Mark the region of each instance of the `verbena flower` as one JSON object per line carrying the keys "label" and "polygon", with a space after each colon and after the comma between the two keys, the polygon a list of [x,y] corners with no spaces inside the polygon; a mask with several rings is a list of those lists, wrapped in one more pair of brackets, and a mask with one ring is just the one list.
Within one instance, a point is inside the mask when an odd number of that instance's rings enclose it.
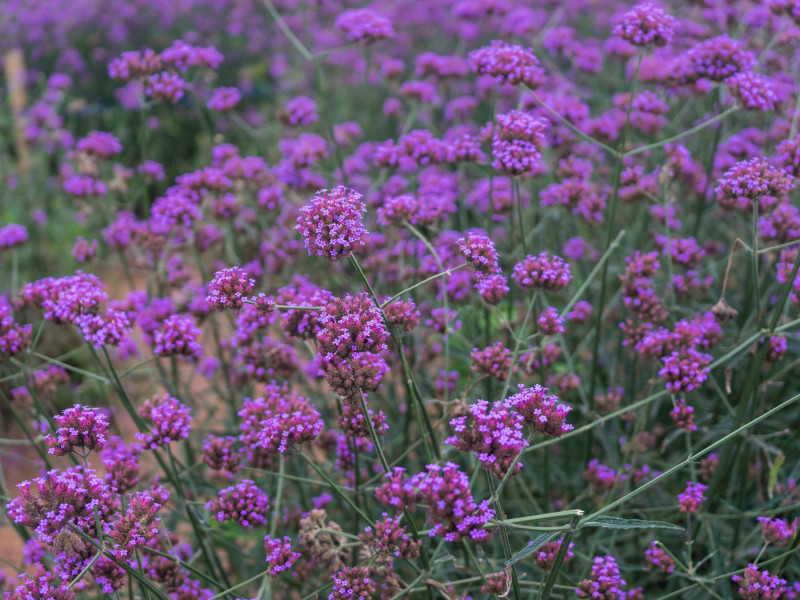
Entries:
{"label": "verbena flower", "polygon": [[492,77],[499,83],[516,85],[523,84],[532,89],[540,87],[545,81],[545,74],[538,60],[533,53],[532,49],[495,40],[490,45],[471,52],[469,56],[469,64],[473,71],[480,75],[488,75]]}
{"label": "verbena flower", "polygon": [[288,536],[284,536],[282,540],[279,538],[272,539],[269,535],[264,538],[264,544],[266,552],[266,561],[269,566],[269,573],[272,578],[277,578],[283,572],[291,568],[294,564],[301,556],[301,554],[292,550],[291,540]]}
{"label": "verbena flower", "polygon": [[217,498],[208,501],[205,507],[220,522],[229,520],[237,522],[244,527],[251,528],[257,525],[264,525],[267,521],[269,506],[269,497],[251,480],[246,479],[233,486],[224,489],[219,492]]}
{"label": "verbena flower", "polygon": [[651,44],[655,46],[664,46],[674,37],[677,22],[673,17],[664,12],[662,8],[650,3],[642,3],[635,6],[623,16],[621,23],[614,28],[613,33],[629,43],[638,46],[647,46]]}
{"label": "verbena flower", "polygon": [[706,485],[698,482],[687,482],[686,490],[678,495],[679,507],[681,512],[694,513],[698,511],[701,503],[707,499],[704,495],[708,488]]}
{"label": "verbena flower", "polygon": [[[87,407],[78,404],[53,417],[59,427],[53,435],[48,435],[43,439],[49,448],[48,453],[60,456],[64,456],[70,453],[87,454],[92,451],[99,452],[105,447],[107,433],[109,424],[104,412],[99,409]],[[78,453],[76,449],[82,449]]]}
{"label": "verbena flower", "polygon": [[429,464],[426,470],[412,477],[411,483],[418,492],[421,501],[429,506],[428,517],[432,525],[430,536],[439,536],[450,542],[458,542],[465,538],[474,541],[480,541],[488,538],[489,532],[482,526],[495,517],[495,512],[489,506],[488,499],[477,504],[470,490],[469,477],[453,463],[448,463],[444,466]]}
{"label": "verbena flower", "polygon": [[334,262],[346,257],[355,249],[364,245],[363,238],[367,232],[362,223],[361,216],[365,209],[359,193],[339,185],[331,190],[319,190],[309,204],[303,207],[296,228],[301,234],[309,254],[324,257]]}
{"label": "verbena flower", "polygon": [[[500,402],[492,406],[485,400],[479,400],[469,407],[469,415],[458,417],[449,422],[456,434],[447,438],[445,442],[464,452],[473,452],[481,464],[498,479],[502,479],[510,469],[514,459],[529,445],[523,434],[524,417]],[[514,473],[522,469],[522,462],[517,462]]]}
{"label": "verbena flower", "polygon": [[191,409],[175,398],[163,393],[147,400],[139,410],[140,415],[150,420],[153,424],[153,429],[147,433],[136,433],[137,438],[147,447],[153,449],[167,445],[172,442],[187,438],[191,427]]}
{"label": "verbena flower", "polygon": [[674,561],[658,542],[653,541],[648,549],[645,550],[644,555],[645,568],[648,570],[656,569],[663,574],[669,574],[674,572],[675,565]]}

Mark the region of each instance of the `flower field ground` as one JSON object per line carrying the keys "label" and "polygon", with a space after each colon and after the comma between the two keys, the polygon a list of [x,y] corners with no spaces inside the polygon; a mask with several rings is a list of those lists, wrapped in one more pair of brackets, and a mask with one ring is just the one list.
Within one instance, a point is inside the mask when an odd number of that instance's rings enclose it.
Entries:
{"label": "flower field ground", "polygon": [[185,0],[1,0],[0,25],[0,587],[8,600],[394,600],[401,599],[788,600],[800,597],[800,206],[800,2],[793,0],[596,1],[514,0]]}

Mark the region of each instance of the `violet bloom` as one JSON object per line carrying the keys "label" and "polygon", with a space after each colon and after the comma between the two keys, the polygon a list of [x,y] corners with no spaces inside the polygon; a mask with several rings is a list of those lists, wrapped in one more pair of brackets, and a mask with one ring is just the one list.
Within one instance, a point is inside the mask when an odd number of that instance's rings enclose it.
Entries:
{"label": "violet bloom", "polygon": [[193,318],[186,315],[175,314],[168,317],[163,323],[161,328],[155,331],[153,339],[153,351],[156,356],[186,356],[195,363],[202,357],[203,350],[198,340],[203,332],[195,326]]}
{"label": "violet bloom", "polygon": [[407,222],[413,225],[417,222],[417,217],[419,210],[419,203],[415,195],[409,194],[403,194],[396,196],[390,196],[383,200],[383,204],[377,209],[378,221],[381,225],[388,226],[402,226]]}
{"label": "violet bloom", "polygon": [[675,567],[674,561],[657,541],[652,541],[650,547],[644,551],[645,570],[657,569],[663,574],[669,574],[673,572]]}
{"label": "violet bloom", "polygon": [[314,406],[304,398],[294,393],[289,393],[276,398],[276,402],[271,409],[272,414],[261,421],[257,441],[258,446],[268,452],[285,454],[290,448],[315,439],[323,429],[323,422],[321,416]]}
{"label": "violet bloom", "polygon": [[409,479],[405,474],[405,469],[401,467],[394,467],[391,472],[385,474],[386,481],[375,489],[375,497],[387,508],[393,509],[398,515],[404,512],[405,508],[412,512],[415,509],[417,493]]}
{"label": "violet bloom", "polygon": [[19,585],[15,588],[13,593],[6,592],[8,598],[31,600],[75,600],[76,596],[75,592],[70,588],[67,582],[58,582],[55,574],[42,569],[37,576],[30,577],[26,574],[21,574],[18,580]]}
{"label": "violet bloom", "polygon": [[415,558],[420,555],[421,541],[415,541],[407,532],[406,528],[400,524],[401,515],[391,517],[383,512],[383,519],[376,522],[375,527],[367,526],[364,533],[359,534],[359,539],[366,545],[381,553],[394,556],[402,560],[407,560]]}
{"label": "violet bloom", "polygon": [[[549,571],[554,566],[556,558],[561,546],[563,540],[560,540],[552,542],[548,542],[537,551],[534,556],[534,562],[537,567],[545,571]],[[565,563],[575,556],[572,551],[574,544],[570,543],[565,554],[564,559]]]}
{"label": "violet bloom", "polygon": [[272,539],[268,534],[264,539],[264,545],[266,552],[266,561],[269,566],[269,573],[272,578],[276,578],[284,571],[290,569],[302,554],[292,551],[291,539],[286,536],[282,539],[278,538]]}
{"label": "violet bloom", "polygon": [[548,393],[549,389],[537,384],[531,387],[526,387],[520,384],[518,393],[506,398],[505,403],[521,414],[526,424],[530,426],[533,431],[552,437],[558,437],[573,429],[572,425],[565,422],[566,416],[572,409],[567,406],[559,403],[558,397]]}
{"label": "violet bloom", "polygon": [[595,557],[589,579],[583,580],[575,591],[579,597],[600,600],[622,600],[627,596],[623,588],[627,583],[621,576],[619,568],[615,560],[611,555],[600,557]]}
{"label": "violet bloom", "polygon": [[105,527],[105,535],[115,542],[113,551],[115,559],[122,562],[134,559],[136,549],[145,546],[155,538],[158,533],[159,520],[155,515],[162,505],[149,493],[145,492],[132,495],[127,511]]}
{"label": "violet bloom", "polygon": [[499,341],[483,349],[473,348],[470,357],[472,359],[471,370],[479,373],[483,373],[500,381],[505,382],[512,369],[512,351],[505,346]]}
{"label": "violet bloom", "polygon": [[372,598],[377,591],[373,578],[373,570],[369,567],[346,567],[332,575],[333,584],[332,591],[327,600],[368,600]]}
{"label": "violet bloom", "polygon": [[146,49],[142,52],[136,51],[131,51],[125,52],[119,57],[111,61],[108,66],[108,72],[110,77],[115,80],[128,81],[148,75],[154,74],[162,69],[162,64],[160,56],[153,49]]}
{"label": "violet bloom", "polygon": [[[87,407],[78,404],[53,417],[59,427],[53,435],[48,435],[43,439],[49,448],[48,453],[60,456],[64,456],[73,452],[80,455],[87,455],[92,451],[99,452],[104,448],[109,425],[105,413],[99,409]],[[75,449],[81,449],[80,453]]]}
{"label": "violet bloom", "polygon": [[753,564],[749,564],[742,575],[733,575],[731,580],[739,586],[739,595],[746,600],[781,600],[789,590],[787,586],[787,581],[776,575],[774,576],[770,575],[769,571],[760,571],[758,567]]}
{"label": "violet bloom", "polygon": [[80,263],[90,262],[95,257],[98,247],[98,242],[95,238],[90,242],[80,236],[79,236],[76,241],[71,252],[72,256]]}
{"label": "violet bloom", "polygon": [[500,268],[498,263],[499,257],[493,241],[486,235],[482,233],[468,234],[456,242],[457,246],[469,265],[478,273],[484,275],[496,274],[500,272]]}
{"label": "violet bloom", "polygon": [[704,493],[709,487],[699,482],[687,482],[686,490],[678,495],[679,507],[679,511],[687,513],[694,513],[698,511],[701,503],[706,500]]}
{"label": "violet bloom", "polygon": [[712,363],[713,357],[707,354],[700,352],[691,347],[672,352],[669,356],[661,358],[665,366],[659,372],[660,376],[665,379],[667,390],[673,394],[692,391],[700,387],[703,382],[707,379],[709,371],[708,365]]}
{"label": "violet bloom", "polygon": [[429,506],[428,517],[433,526],[430,531],[430,537],[440,536],[449,542],[458,542],[465,538],[475,542],[486,540],[490,534],[483,526],[496,516],[487,499],[477,504],[471,492],[469,478],[455,463],[448,463],[443,466],[432,464],[428,465],[426,470],[414,476],[411,482],[418,492],[421,501]]}
{"label": "violet bloom", "polygon": [[122,152],[122,145],[119,139],[110,133],[98,131],[94,131],[89,133],[86,137],[79,140],[77,144],[77,150],[95,158],[101,160],[106,160],[119,153]]}
{"label": "violet bloom", "polygon": [[495,40],[490,45],[473,51],[469,54],[469,64],[473,71],[480,75],[489,75],[499,84],[522,84],[534,90],[539,87],[545,82],[545,74],[538,60],[533,53],[532,49]]}
{"label": "violet bloom", "polygon": [[335,27],[345,33],[349,41],[361,42],[367,44],[383,39],[393,38],[395,34],[390,20],[369,9],[355,9],[345,11],[338,16],[335,22]]}
{"label": "violet bloom", "polygon": [[300,231],[309,254],[324,257],[333,262],[347,256],[355,249],[364,245],[364,236],[368,233],[362,224],[361,215],[366,210],[361,194],[345,187],[339,186],[330,190],[319,190],[309,204],[300,209],[301,213],[296,230]]}
{"label": "violet bloom", "polygon": [[791,523],[784,519],[777,518],[771,519],[767,517],[758,517],[757,520],[761,527],[762,537],[765,543],[772,543],[780,547],[787,546],[797,532],[798,526],[798,520],[796,519]]}
{"label": "violet bloom", "polygon": [[107,191],[107,187],[105,183],[85,175],[73,175],[65,180],[63,184],[63,189],[68,193],[79,198],[102,197],[106,195]]}
{"label": "violet bloom", "polygon": [[765,204],[766,197],[771,198],[782,197],[795,187],[791,178],[785,171],[772,165],[764,157],[757,157],[737,163],[723,174],[718,183],[715,193],[717,201],[726,209],[736,209],[750,214],[753,201]]}
{"label": "violet bloom", "polygon": [[23,226],[15,223],[11,223],[0,228],[0,250],[20,246],[27,242],[29,238],[27,229]]}
{"label": "violet bloom", "polygon": [[242,308],[246,297],[252,291],[256,281],[249,277],[248,273],[239,267],[218,270],[209,285],[206,300],[214,309],[221,312],[230,308],[237,315]]}
{"label": "violet bloom", "polygon": [[694,422],[694,407],[687,404],[685,399],[679,399],[675,401],[675,405],[670,412],[670,416],[677,426],[688,432],[695,431],[697,428]]}
{"label": "violet bloom", "polygon": [[242,454],[236,447],[237,438],[230,436],[219,436],[211,435],[203,442],[203,454],[202,459],[212,470],[230,473],[235,473],[239,469],[242,458]]}
{"label": "violet bloom", "polygon": [[537,256],[529,255],[514,266],[512,277],[519,287],[539,289],[556,292],[563,290],[569,283],[571,279],[570,266],[561,257],[543,252]]}
{"label": "violet bloom", "polygon": [[234,87],[223,87],[215,89],[206,105],[209,109],[220,112],[230,112],[238,105],[242,97],[238,89]]}
{"label": "violet bloom", "polygon": [[686,52],[681,63],[678,68],[684,80],[691,83],[703,78],[713,81],[723,81],[735,74],[751,70],[756,61],[755,56],[749,51],[744,48],[741,42],[733,39],[726,35],[722,35],[714,38],[703,40]]}
{"label": "violet bloom", "polygon": [[245,479],[240,483],[220,491],[217,498],[208,501],[205,507],[220,522],[231,520],[236,522],[247,528],[251,528],[257,525],[266,525],[269,506],[269,498],[263,491],[258,488],[252,480]]}
{"label": "violet bloom", "polygon": [[82,314],[75,317],[74,322],[80,329],[84,339],[98,349],[104,346],[117,346],[130,339],[131,331],[131,324],[125,312],[108,308],[104,314]]}
{"label": "violet bloom", "polygon": [[279,114],[279,118],[286,124],[290,126],[308,126],[319,120],[318,110],[317,105],[314,100],[305,96],[298,96],[287,102],[284,110]]}
{"label": "violet bloom", "polygon": [[510,291],[506,277],[500,274],[493,274],[481,278],[475,285],[475,287],[486,303],[492,305],[496,305],[500,303]]}
{"label": "violet bloom", "polygon": [[491,167],[508,175],[524,175],[529,176],[539,174],[545,169],[541,159],[541,150],[546,143],[545,132],[548,126],[547,122],[529,114],[519,111],[513,110],[507,113],[497,115],[492,131],[492,151],[494,159]]}
{"label": "violet bloom", "polygon": [[146,95],[156,101],[163,101],[175,104],[181,100],[188,85],[181,77],[173,73],[167,71],[152,75],[145,80],[145,91]]}
{"label": "violet bloom", "polygon": [[147,400],[139,410],[140,415],[150,420],[153,424],[153,429],[146,433],[137,433],[136,437],[147,447],[154,450],[161,446],[165,446],[174,441],[187,438],[191,427],[191,409],[178,400],[164,393]]}
{"label": "violet bloom", "polygon": [[748,71],[736,74],[725,80],[726,85],[731,93],[746,110],[767,112],[775,110],[779,100],[778,96],[770,79],[762,75]]}
{"label": "violet bloom", "polygon": [[32,339],[33,327],[31,324],[21,325],[17,323],[11,313],[11,308],[0,301],[0,363],[6,358],[15,356],[27,348],[31,343]]}
{"label": "violet bloom", "polygon": [[[469,416],[457,417],[449,422],[456,433],[444,441],[464,452],[473,452],[480,463],[498,479],[502,479],[508,472],[515,459],[529,445],[523,434],[524,417],[501,402],[492,406],[485,400],[479,400],[469,407]],[[522,462],[516,462],[514,474],[522,469]]]}
{"label": "violet bloom", "polygon": [[664,46],[671,40],[674,35],[677,24],[676,20],[659,7],[650,3],[643,3],[635,6],[623,16],[621,23],[614,28],[613,33],[628,42],[636,46],[647,46],[651,44],[655,46]]}
{"label": "violet bloom", "polygon": [[564,332],[564,318],[562,318],[554,307],[548,306],[545,310],[541,312],[537,318],[538,329],[541,334],[545,336],[552,336]]}

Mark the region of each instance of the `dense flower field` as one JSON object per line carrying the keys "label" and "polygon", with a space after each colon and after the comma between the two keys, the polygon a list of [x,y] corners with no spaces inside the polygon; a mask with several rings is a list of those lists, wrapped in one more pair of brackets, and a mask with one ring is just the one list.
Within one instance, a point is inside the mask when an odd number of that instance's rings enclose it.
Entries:
{"label": "dense flower field", "polygon": [[0,117],[0,486],[0,584],[10,600],[436,599],[528,598],[780,600],[800,597],[800,272],[800,212],[795,180],[800,176],[800,1],[697,0],[659,4],[588,0],[378,0],[367,6],[348,0],[2,0],[0,29],[4,68]]}

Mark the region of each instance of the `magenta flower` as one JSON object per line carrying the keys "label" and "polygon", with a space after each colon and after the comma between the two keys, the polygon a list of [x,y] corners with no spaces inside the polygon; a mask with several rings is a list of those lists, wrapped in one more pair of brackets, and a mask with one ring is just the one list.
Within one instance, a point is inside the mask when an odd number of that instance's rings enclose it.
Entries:
{"label": "magenta flower", "polygon": [[234,87],[222,87],[214,90],[213,94],[207,102],[206,106],[210,109],[219,112],[228,112],[233,110],[239,103],[242,97],[238,89]]}
{"label": "magenta flower", "polygon": [[139,410],[140,415],[150,420],[154,427],[149,433],[137,433],[136,437],[148,448],[153,449],[167,445],[172,442],[187,438],[191,427],[191,409],[175,398],[165,394],[147,400]]}
{"label": "magenta flower", "polygon": [[[513,462],[528,444],[523,435],[524,417],[503,403],[497,403],[492,406],[485,400],[477,400],[469,409],[469,416],[463,416],[452,419],[450,423],[456,434],[446,439],[444,443],[452,445],[463,452],[473,452],[480,463],[496,477],[501,480],[510,469]],[[515,464],[515,473],[522,468],[522,462]]]}
{"label": "magenta flower", "polygon": [[23,245],[29,238],[27,229],[24,226],[13,223],[10,223],[0,228],[0,249],[5,249]]}
{"label": "magenta flower", "polygon": [[514,266],[512,277],[519,287],[539,289],[556,292],[560,291],[568,285],[571,279],[570,265],[561,258],[555,255],[550,255],[546,252],[542,252],[538,256],[528,255],[525,259]]}
{"label": "magenta flower", "polygon": [[622,22],[614,28],[613,33],[628,42],[636,46],[647,46],[651,44],[655,46],[664,46],[673,38],[678,22],[671,16],[664,12],[662,8],[650,3],[643,3],[635,6],[623,16]]}
{"label": "magenta flower", "polygon": [[338,16],[335,22],[335,27],[344,32],[348,40],[368,44],[383,39],[393,38],[395,33],[390,20],[368,9],[346,10]]}
{"label": "magenta flower", "polygon": [[545,82],[545,74],[538,60],[533,53],[532,49],[495,40],[490,45],[473,51],[469,56],[469,64],[473,71],[480,75],[489,75],[498,83],[515,85],[522,84],[532,89],[540,87]]}
{"label": "magenta flower", "polygon": [[702,483],[694,482],[687,482],[686,490],[678,495],[679,506],[680,512],[693,513],[698,511],[701,503],[706,500],[704,494],[708,487]]}
{"label": "magenta flower", "polygon": [[309,254],[323,257],[333,262],[348,256],[353,250],[364,245],[363,239],[367,232],[362,223],[361,216],[365,209],[361,194],[339,185],[331,190],[319,190],[309,204],[300,209],[302,214],[298,219],[298,224],[295,229],[300,231]]}
{"label": "magenta flower", "polygon": [[206,300],[214,309],[220,312],[230,308],[236,315],[240,311],[248,294],[252,291],[256,281],[245,271],[238,266],[218,271],[209,285]]}
{"label": "magenta flower", "polygon": [[537,384],[532,387],[519,386],[519,392],[509,397],[504,403],[513,408],[522,415],[525,423],[530,426],[533,431],[552,437],[558,437],[573,429],[572,425],[565,422],[566,416],[572,409],[567,406],[559,403],[558,397],[548,393],[548,389]]}
{"label": "magenta flower", "polygon": [[301,555],[300,553],[292,551],[291,539],[286,536],[281,540],[280,538],[272,539],[268,534],[264,539],[264,544],[266,552],[266,561],[269,566],[269,573],[272,578],[276,578],[284,571],[290,569]]}
{"label": "magenta flower", "polygon": [[236,522],[247,528],[251,528],[257,525],[266,525],[269,507],[269,497],[257,487],[253,481],[245,479],[240,483],[220,491],[217,498],[208,501],[205,507],[220,522],[231,520]]}
{"label": "magenta flower", "polygon": [[469,477],[453,463],[448,463],[444,466],[429,464],[426,470],[414,476],[410,482],[418,490],[420,501],[429,506],[428,517],[433,526],[430,532],[431,537],[440,536],[449,542],[457,542],[467,538],[476,542],[488,539],[489,533],[483,526],[495,517],[495,512],[490,508],[488,499],[477,504],[470,490]]}
{"label": "magenta flower", "polygon": [[[43,439],[49,448],[48,453],[60,456],[64,456],[72,452],[85,455],[92,451],[99,452],[104,448],[109,424],[104,412],[96,408],[86,407],[78,404],[53,417],[59,426],[54,435],[48,435]],[[80,453],[75,450],[82,449]]]}

